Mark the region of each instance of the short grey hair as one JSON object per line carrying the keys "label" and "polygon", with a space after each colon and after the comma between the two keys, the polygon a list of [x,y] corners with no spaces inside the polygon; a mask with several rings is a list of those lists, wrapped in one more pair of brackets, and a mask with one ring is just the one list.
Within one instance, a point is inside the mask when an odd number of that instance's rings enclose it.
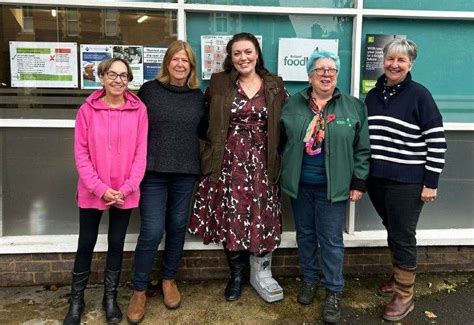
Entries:
{"label": "short grey hair", "polygon": [[411,63],[414,63],[417,57],[417,47],[416,43],[410,40],[395,38],[390,41],[385,45],[383,49],[383,55],[385,60],[388,54],[393,53],[400,53],[408,56]]}

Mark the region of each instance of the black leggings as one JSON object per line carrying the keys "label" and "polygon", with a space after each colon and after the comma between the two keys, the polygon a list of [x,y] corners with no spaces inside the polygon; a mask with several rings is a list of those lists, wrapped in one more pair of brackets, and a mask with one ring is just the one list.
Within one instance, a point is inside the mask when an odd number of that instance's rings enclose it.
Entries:
{"label": "black leggings", "polygon": [[[80,222],[80,227],[78,244],[78,248],[75,259],[74,268],[74,273],[81,273],[90,270],[93,252],[98,236],[99,226],[103,210],[93,209],[87,209],[79,208]],[[107,258],[106,263],[106,268],[113,271],[121,270],[125,237],[131,214],[132,209],[119,209],[115,207],[111,207],[109,211],[108,244]]]}

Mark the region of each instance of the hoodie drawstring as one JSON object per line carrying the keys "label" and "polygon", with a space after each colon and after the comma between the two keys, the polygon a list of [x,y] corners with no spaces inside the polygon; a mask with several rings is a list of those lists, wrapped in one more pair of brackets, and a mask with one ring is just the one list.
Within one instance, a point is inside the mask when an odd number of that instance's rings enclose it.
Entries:
{"label": "hoodie drawstring", "polygon": [[[121,126],[122,114],[122,110],[119,110],[119,116],[117,134],[118,142],[117,151],[119,155],[121,152]],[[110,108],[106,111],[108,111],[108,149],[110,152],[112,148],[111,143],[111,118],[110,113],[111,115],[111,110]]]}
{"label": "hoodie drawstring", "polygon": [[119,110],[119,120],[117,133],[118,135],[118,154],[122,153],[121,152],[121,124],[122,114],[122,110]]}
{"label": "hoodie drawstring", "polygon": [[108,132],[108,149],[110,153],[111,150],[111,123],[110,119],[111,121],[110,112],[110,108],[106,111],[108,111],[108,128],[107,126]]}

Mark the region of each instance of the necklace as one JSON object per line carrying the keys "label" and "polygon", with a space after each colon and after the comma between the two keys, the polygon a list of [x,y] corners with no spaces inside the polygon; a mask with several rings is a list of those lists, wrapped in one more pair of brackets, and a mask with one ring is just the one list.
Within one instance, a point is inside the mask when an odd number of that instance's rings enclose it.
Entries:
{"label": "necklace", "polygon": [[243,87],[245,92],[248,93],[252,94],[254,93],[256,88],[257,88],[257,92],[259,88],[260,90],[261,80],[258,76],[257,78],[253,78],[252,80],[248,81],[241,81],[243,80],[239,79],[239,84]]}

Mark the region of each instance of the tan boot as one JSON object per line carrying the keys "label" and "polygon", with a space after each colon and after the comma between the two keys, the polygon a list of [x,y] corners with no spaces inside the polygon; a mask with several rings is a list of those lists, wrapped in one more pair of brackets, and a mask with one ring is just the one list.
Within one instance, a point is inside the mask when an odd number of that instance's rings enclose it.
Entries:
{"label": "tan boot", "polygon": [[406,270],[395,266],[394,269],[394,293],[392,299],[385,307],[383,318],[389,321],[399,321],[409,314],[414,308],[414,303],[413,299],[414,295],[415,270]]}
{"label": "tan boot", "polygon": [[378,289],[378,294],[381,296],[387,297],[391,297],[393,295],[394,291],[394,274],[392,273],[389,279],[381,282]]}
{"label": "tan boot", "polygon": [[136,324],[140,323],[143,319],[145,314],[146,296],[146,291],[136,291],[134,290],[128,307],[127,314],[127,319],[130,323],[135,324]]}
{"label": "tan boot", "polygon": [[175,309],[179,307],[181,302],[181,296],[179,291],[175,280],[162,280],[162,289],[164,298],[164,302],[165,306],[169,309]]}

